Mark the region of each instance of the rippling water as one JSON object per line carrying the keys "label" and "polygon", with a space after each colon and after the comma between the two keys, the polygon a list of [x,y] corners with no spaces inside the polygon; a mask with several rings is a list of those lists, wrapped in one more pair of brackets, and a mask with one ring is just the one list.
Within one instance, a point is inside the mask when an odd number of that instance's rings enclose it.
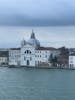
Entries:
{"label": "rippling water", "polygon": [[24,68],[0,68],[0,100],[75,100],[75,70],[61,70],[55,69],[57,70],[51,69],[32,69],[28,68],[30,69]]}

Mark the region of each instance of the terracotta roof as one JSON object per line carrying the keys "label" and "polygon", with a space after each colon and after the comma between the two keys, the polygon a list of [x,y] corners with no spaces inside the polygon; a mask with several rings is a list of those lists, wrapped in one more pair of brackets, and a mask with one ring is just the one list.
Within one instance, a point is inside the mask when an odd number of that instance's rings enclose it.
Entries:
{"label": "terracotta roof", "polygon": [[40,47],[35,50],[58,50],[56,48],[50,47]]}
{"label": "terracotta roof", "polygon": [[20,50],[22,48],[11,48],[8,50]]}

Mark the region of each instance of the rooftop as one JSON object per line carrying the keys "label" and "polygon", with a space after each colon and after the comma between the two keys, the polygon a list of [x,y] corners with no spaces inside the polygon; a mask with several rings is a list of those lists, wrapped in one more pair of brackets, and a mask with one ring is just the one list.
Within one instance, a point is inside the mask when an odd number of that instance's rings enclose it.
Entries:
{"label": "rooftop", "polygon": [[11,48],[8,50],[20,50],[22,48]]}
{"label": "rooftop", "polygon": [[58,50],[56,48],[50,47],[40,47],[35,50]]}

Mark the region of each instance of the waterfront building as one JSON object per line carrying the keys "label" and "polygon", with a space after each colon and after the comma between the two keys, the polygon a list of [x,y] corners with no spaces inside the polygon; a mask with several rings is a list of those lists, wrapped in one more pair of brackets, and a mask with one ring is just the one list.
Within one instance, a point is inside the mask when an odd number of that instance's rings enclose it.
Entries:
{"label": "waterfront building", "polygon": [[70,54],[69,57],[69,67],[72,68],[73,67],[74,69],[75,65],[75,52],[74,54]]}
{"label": "waterfront building", "polygon": [[35,34],[32,30],[32,32],[30,38],[28,41],[25,41],[24,38],[21,42],[21,47],[19,48],[10,48],[9,51],[9,66],[13,65],[16,66],[28,66],[37,67],[41,66],[45,67],[48,66],[46,67],[50,66],[50,60],[49,59],[51,55],[54,57],[56,57],[60,55],[60,50],[52,47],[45,47],[41,46],[41,45],[38,39],[36,39]]}
{"label": "waterfront building", "polygon": [[52,53],[53,56],[57,56],[61,53],[60,52],[58,49],[51,47],[42,47],[40,44],[39,40],[36,39],[35,35],[36,34],[32,31],[30,39],[27,41],[26,42],[23,38],[23,41],[21,43],[21,66],[35,66],[33,67],[38,66],[46,66],[44,67],[49,66],[50,62],[49,63],[49,58]]}
{"label": "waterfront building", "polygon": [[68,48],[62,47],[60,49],[59,47],[60,53],[60,54],[57,59],[57,64],[58,62],[59,67],[68,67],[69,63],[69,52]]}
{"label": "waterfront building", "polygon": [[8,65],[8,51],[6,50],[1,51],[0,49],[0,64],[1,66],[5,66]]}
{"label": "waterfront building", "polygon": [[10,48],[9,51],[9,65],[13,65],[17,66],[18,65],[19,67],[20,63],[20,48]]}

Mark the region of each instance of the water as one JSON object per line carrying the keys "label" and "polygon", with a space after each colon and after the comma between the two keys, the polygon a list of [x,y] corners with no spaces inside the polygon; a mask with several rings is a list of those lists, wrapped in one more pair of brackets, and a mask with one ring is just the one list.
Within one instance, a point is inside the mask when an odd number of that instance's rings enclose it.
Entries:
{"label": "water", "polygon": [[0,68],[0,100],[75,100],[75,70],[61,70],[55,69],[57,70],[51,69],[35,69],[19,68]]}

